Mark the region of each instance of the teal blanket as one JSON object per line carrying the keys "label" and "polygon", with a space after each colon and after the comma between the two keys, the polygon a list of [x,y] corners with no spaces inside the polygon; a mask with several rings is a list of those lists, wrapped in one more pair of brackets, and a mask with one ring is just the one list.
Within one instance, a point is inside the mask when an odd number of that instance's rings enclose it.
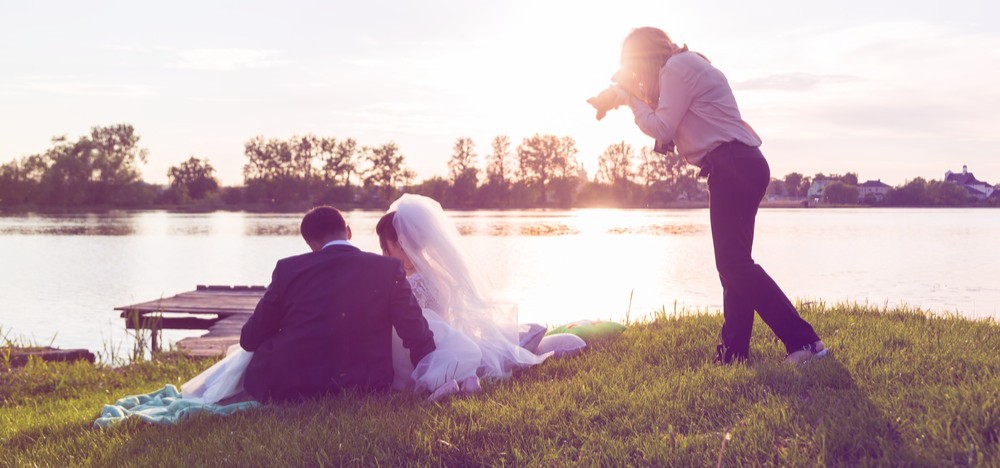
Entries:
{"label": "teal blanket", "polygon": [[106,428],[130,418],[137,418],[145,422],[162,425],[174,425],[196,414],[206,414],[227,415],[247,409],[261,407],[260,403],[252,401],[236,403],[228,405],[207,404],[189,399],[182,398],[180,392],[174,385],[168,384],[161,389],[151,393],[124,397],[113,404],[104,406],[99,417],[94,423],[94,428]]}

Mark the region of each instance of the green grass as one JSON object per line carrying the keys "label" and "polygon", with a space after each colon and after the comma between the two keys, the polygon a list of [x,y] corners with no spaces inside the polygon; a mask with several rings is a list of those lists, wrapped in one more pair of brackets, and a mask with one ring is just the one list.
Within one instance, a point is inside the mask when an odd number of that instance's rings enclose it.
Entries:
{"label": "green grass", "polygon": [[167,383],[179,384],[211,364],[175,356],[118,369],[82,364],[32,364],[22,370],[0,373],[0,465],[200,465],[483,465],[716,465],[721,453],[722,465],[1000,465],[1000,327],[994,322],[930,316],[906,309],[884,310],[860,305],[810,306],[801,310],[833,350],[831,356],[796,368],[781,363],[783,349],[758,320],[750,365],[717,367],[710,364],[720,315],[663,316],[650,323],[631,326],[622,337],[593,346],[584,355],[567,360],[549,361],[510,380],[487,386],[484,393],[432,405],[413,395],[338,395],[296,405],[267,407],[224,418],[200,416],[173,428],[129,423],[105,431],[90,428],[101,406],[124,395],[152,391]]}

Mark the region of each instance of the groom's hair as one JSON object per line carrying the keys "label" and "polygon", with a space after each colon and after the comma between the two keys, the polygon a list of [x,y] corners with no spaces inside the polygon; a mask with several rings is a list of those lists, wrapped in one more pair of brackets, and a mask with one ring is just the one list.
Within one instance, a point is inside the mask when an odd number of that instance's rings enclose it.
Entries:
{"label": "groom's hair", "polygon": [[322,240],[328,237],[346,238],[347,234],[347,229],[346,222],[340,211],[331,206],[321,206],[311,209],[303,218],[300,227],[301,236],[308,242]]}

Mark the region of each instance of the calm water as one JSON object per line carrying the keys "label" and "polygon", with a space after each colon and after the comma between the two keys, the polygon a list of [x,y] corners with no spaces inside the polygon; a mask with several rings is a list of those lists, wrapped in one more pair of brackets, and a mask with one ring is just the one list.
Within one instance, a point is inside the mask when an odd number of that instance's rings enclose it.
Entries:
{"label": "calm water", "polygon": [[[276,259],[306,251],[297,231],[299,215],[230,213],[188,214],[141,212],[104,215],[0,216],[0,326],[5,332],[44,344],[106,351],[108,346],[128,346],[122,321],[112,308],[192,290],[196,284],[266,284]],[[665,305],[714,310],[721,306],[721,290],[713,262],[707,210],[628,211],[624,210],[549,211],[452,213],[464,239],[501,294],[520,303],[520,322],[560,323],[587,318],[623,320],[631,302],[631,318],[641,317]],[[1000,318],[1000,247],[1000,210],[875,209],[793,210],[766,209],[758,217],[755,257],[793,298],[832,301],[846,300],[892,305],[908,304],[940,312],[958,312],[966,316]],[[347,212],[359,248],[377,252],[374,226],[381,213]],[[167,338],[186,336],[175,331]]]}

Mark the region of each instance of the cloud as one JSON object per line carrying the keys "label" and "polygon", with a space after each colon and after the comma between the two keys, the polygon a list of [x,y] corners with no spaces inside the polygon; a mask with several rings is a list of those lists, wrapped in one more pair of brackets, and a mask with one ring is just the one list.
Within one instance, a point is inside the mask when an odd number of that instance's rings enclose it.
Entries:
{"label": "cloud", "polygon": [[179,61],[172,66],[178,68],[214,71],[228,71],[240,69],[266,68],[284,65],[287,61],[277,59],[278,54],[275,50],[261,49],[221,48],[215,49],[201,48],[199,49],[177,51]]}
{"label": "cloud", "polygon": [[14,83],[0,83],[0,95],[7,95],[12,96],[38,94],[55,94],[77,96],[90,96],[136,98],[151,98],[158,95],[158,89],[154,86],[139,84],[109,84],[91,83],[79,81],[60,81],[48,79],[29,79]]}
{"label": "cloud", "polygon": [[108,44],[102,47],[106,50],[125,52],[142,52],[147,50],[146,47],[141,46],[133,44]]}
{"label": "cloud", "polygon": [[733,84],[734,88],[747,91],[764,90],[797,91],[807,91],[812,90],[822,84],[831,83],[843,83],[864,80],[860,77],[851,75],[828,75],[799,72],[773,74],[745,80]]}
{"label": "cloud", "polygon": [[365,58],[354,58],[352,59],[344,59],[342,62],[346,65],[353,67],[360,67],[383,68],[392,67],[394,62],[385,59]]}

